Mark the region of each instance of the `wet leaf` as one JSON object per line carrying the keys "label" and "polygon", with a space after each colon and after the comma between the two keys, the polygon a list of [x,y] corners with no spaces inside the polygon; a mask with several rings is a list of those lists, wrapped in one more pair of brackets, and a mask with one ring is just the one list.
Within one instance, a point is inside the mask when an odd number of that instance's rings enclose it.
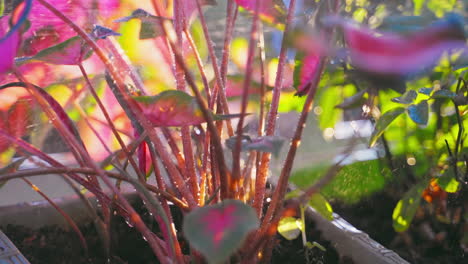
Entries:
{"label": "wet leaf", "polygon": [[457,94],[451,91],[446,89],[441,89],[443,90],[438,90],[433,93],[431,97],[431,98],[436,99],[440,98],[449,99],[455,98],[457,95]]}
{"label": "wet leaf", "polygon": [[279,234],[288,240],[293,240],[297,238],[301,233],[304,229],[302,222],[300,218],[289,217],[285,217],[280,220],[278,224],[277,230]]}
{"label": "wet leaf", "polygon": [[393,212],[392,216],[393,222],[393,226],[394,230],[398,232],[402,232],[408,229],[419,206],[421,201],[421,195],[425,187],[425,182],[419,184],[412,187],[403,197],[397,204]]}
{"label": "wet leaf", "polygon": [[428,121],[429,115],[429,109],[428,105],[427,100],[424,100],[417,104],[413,104],[408,107],[408,114],[411,119],[416,123],[422,125],[426,125]]}
{"label": "wet leaf", "polygon": [[405,109],[401,107],[397,107],[384,113],[376,123],[375,127],[370,139],[369,146],[372,147],[384,132],[391,123],[399,116],[403,113],[404,113]]}
{"label": "wet leaf", "polygon": [[417,93],[413,90],[409,90],[402,95],[403,96],[392,98],[391,100],[392,102],[404,104],[409,104],[413,103],[413,102],[417,97]]}
{"label": "wet leaf", "polygon": [[253,208],[237,200],[226,200],[219,204],[206,206],[195,209],[185,216],[183,223],[183,231],[185,236],[192,247],[202,253],[209,263],[221,263],[225,261],[242,246],[245,239],[249,233],[259,227],[259,221]]}
{"label": "wet leaf", "polygon": [[310,53],[296,60],[296,66],[294,72],[294,85],[297,91],[295,95],[300,96],[307,95],[308,91],[311,86],[310,85],[314,78],[316,78],[317,71],[319,70],[320,56],[314,53]]}
{"label": "wet leaf", "polygon": [[0,73],[4,72],[9,71],[14,64],[14,59],[18,50],[20,43],[20,29],[25,22],[31,8],[32,0],[25,0],[17,5],[13,11],[10,18],[10,22],[11,28],[5,35],[1,36],[0,41]]}
{"label": "wet leaf", "polygon": [[[138,96],[134,98],[139,104],[144,114],[154,126],[163,127],[193,125],[197,125],[206,122],[201,110],[195,98],[182,91],[174,90],[168,90],[154,96]],[[214,120],[221,120],[240,117],[240,114],[222,115],[218,115],[212,114]]]}
{"label": "wet leaf", "polygon": [[331,206],[328,202],[320,193],[315,193],[310,199],[308,203],[311,207],[312,207],[323,217],[328,220],[333,220],[333,210]]}

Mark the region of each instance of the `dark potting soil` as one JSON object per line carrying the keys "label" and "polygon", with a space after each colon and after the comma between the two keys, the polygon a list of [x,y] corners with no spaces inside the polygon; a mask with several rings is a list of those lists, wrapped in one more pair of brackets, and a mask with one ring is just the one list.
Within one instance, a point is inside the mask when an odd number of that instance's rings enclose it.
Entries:
{"label": "dark potting soil", "polygon": [[[6,234],[32,264],[102,264],[106,263],[119,264],[143,264],[158,263],[151,250],[138,231],[128,225],[123,218],[116,216],[112,222],[111,254],[109,263],[104,252],[101,240],[92,223],[81,225],[80,229],[85,237],[88,247],[88,256],[84,252],[77,235],[73,231],[61,229],[53,226],[40,228],[39,231],[24,227],[11,225],[1,227],[2,231]],[[305,250],[300,238],[290,241],[278,236],[274,248],[272,259],[272,263],[302,263],[333,264],[337,263],[352,264],[353,262],[345,258],[341,259],[329,242],[321,238],[320,232],[313,228],[313,222],[307,228],[307,236],[310,241],[316,241],[328,250],[323,251],[318,248]],[[142,204],[137,207],[150,228],[157,232],[156,226]],[[187,248],[186,243],[182,241],[183,250]],[[180,214],[174,218],[182,219]]]}
{"label": "dark potting soil", "polygon": [[357,228],[363,230],[372,238],[386,247],[394,251],[407,261],[413,264],[439,264],[446,263],[454,264],[468,263],[468,256],[460,246],[458,235],[462,235],[463,231],[458,230],[453,230],[453,225],[440,223],[433,213],[428,213],[428,211],[434,210],[434,205],[422,201],[421,205],[408,231],[401,233],[395,232],[392,226],[392,216],[393,210],[399,199],[397,195],[381,192],[374,195],[353,205],[345,205],[341,203],[333,203],[333,210]]}

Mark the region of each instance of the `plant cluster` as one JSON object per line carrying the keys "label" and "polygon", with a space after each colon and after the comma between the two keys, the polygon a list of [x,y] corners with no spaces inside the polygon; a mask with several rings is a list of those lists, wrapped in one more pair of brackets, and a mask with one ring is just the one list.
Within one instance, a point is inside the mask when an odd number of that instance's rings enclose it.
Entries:
{"label": "plant cluster", "polygon": [[[0,108],[0,161],[6,165],[0,175],[0,184],[19,177],[54,205],[53,201],[25,177],[55,173],[63,176],[91,212],[107,251],[112,235],[108,226],[114,212],[122,216],[141,233],[161,263],[184,263],[195,261],[221,263],[231,260],[238,262],[269,262],[277,231],[289,240],[303,234],[304,247],[322,247],[305,240],[304,207],[309,203],[326,218],[332,219],[332,208],[320,191],[331,182],[328,188],[341,178],[369,172],[369,182],[375,182],[386,170],[385,184],[399,184],[402,178],[411,177],[411,185],[396,206],[393,216],[395,230],[403,231],[408,228],[423,199],[440,209],[448,222],[447,193],[454,193],[464,206],[454,208],[461,215],[466,212],[467,159],[464,147],[464,109],[467,104],[466,47],[463,16],[444,13],[450,10],[414,2],[415,15],[432,10],[438,18],[427,19],[428,15],[393,17],[385,14],[386,5],[364,1],[251,0],[227,0],[221,49],[215,47],[203,6],[217,4],[215,0],[153,0],[136,7],[132,1],[72,0],[68,2],[49,0],[0,1],[0,66],[2,98]],[[368,147],[382,146],[387,163],[376,165],[373,161],[349,162],[360,135],[357,128],[349,146],[335,163],[290,178],[308,116],[315,100],[321,126],[330,132],[342,113],[352,120],[365,119],[375,123]],[[159,233],[151,231],[123,194],[124,181],[134,188],[159,226]],[[51,129],[58,135],[77,166],[66,166],[44,151]],[[277,131],[278,111],[299,109],[300,114],[291,139],[280,138]],[[279,155],[284,144],[288,148],[280,174],[271,191],[267,187],[272,158]],[[234,39],[235,25],[240,16],[249,21],[247,37]],[[177,207],[184,215],[182,231],[175,229],[171,206]],[[93,208],[80,188],[92,193],[101,205],[99,211]],[[57,207],[79,236],[86,250],[86,242],[72,219]],[[35,163],[36,169],[20,169],[25,159]],[[265,29],[273,30],[272,45],[265,37]],[[290,181],[301,188],[288,194]],[[453,224],[467,227],[466,217]],[[182,246],[181,233],[189,243],[189,249]],[[456,238],[465,246],[468,236]],[[403,156],[408,166],[396,163]],[[284,205],[286,198],[294,201]]]}

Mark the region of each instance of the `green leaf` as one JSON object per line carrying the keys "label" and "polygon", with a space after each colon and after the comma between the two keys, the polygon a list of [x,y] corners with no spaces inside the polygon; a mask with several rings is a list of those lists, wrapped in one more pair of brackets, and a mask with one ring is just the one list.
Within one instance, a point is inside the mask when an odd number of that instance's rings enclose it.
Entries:
{"label": "green leaf", "polygon": [[315,193],[311,198],[308,203],[309,205],[315,209],[318,213],[326,219],[329,220],[333,220],[333,210],[331,206],[328,202],[320,193]]}
{"label": "green leaf", "polygon": [[429,88],[423,87],[425,88],[420,88],[418,91],[419,93],[424,94],[429,96],[431,94],[433,90],[433,88]]}
{"label": "green leaf", "polygon": [[409,104],[413,103],[413,102],[417,97],[417,93],[413,90],[409,90],[402,95],[403,96],[392,98],[391,101],[393,102],[403,104]]}
{"label": "green leaf", "polygon": [[431,97],[431,98],[435,99],[442,98],[447,99],[451,99],[457,96],[457,94],[451,91],[446,89],[441,89],[443,90],[439,90],[435,91]]}
{"label": "green leaf", "polygon": [[376,123],[375,127],[370,139],[369,146],[372,147],[387,128],[395,119],[403,113],[404,113],[405,109],[401,107],[397,107],[384,113]]}
{"label": "green leaf", "polygon": [[445,191],[449,193],[456,193],[460,188],[460,184],[457,180],[454,175],[453,169],[451,168],[450,168],[446,170],[442,176],[437,178],[437,184]]}
{"label": "green leaf", "polygon": [[5,6],[4,0],[0,0],[0,17],[3,16],[4,12]]}
{"label": "green leaf", "polygon": [[413,0],[414,8],[414,13],[415,15],[419,15],[421,10],[422,9],[424,4],[426,0]]}
{"label": "green leaf", "polygon": [[221,203],[214,205],[210,205],[195,209],[185,216],[183,223],[183,232],[191,247],[202,253],[209,263],[221,263],[229,259],[229,257],[239,249],[242,245],[249,232],[259,227],[259,221],[253,208],[237,200],[226,200]]}
{"label": "green leaf", "polygon": [[429,115],[429,109],[428,105],[427,100],[424,100],[417,104],[413,104],[408,107],[408,114],[411,119],[416,123],[422,125],[426,125],[428,121]]}
{"label": "green leaf", "polygon": [[279,221],[277,229],[278,233],[288,240],[293,240],[297,238],[301,233],[304,229],[304,227],[302,224],[302,220],[299,218],[290,217],[286,217],[284,218],[283,218]]}
{"label": "green leaf", "polygon": [[393,212],[392,216],[393,222],[393,226],[394,230],[398,232],[402,232],[408,229],[420,204],[421,200],[421,195],[426,185],[426,182],[422,182],[412,187],[403,197],[397,204]]}
{"label": "green leaf", "polygon": [[337,101],[337,95],[342,94],[344,87],[342,86],[332,86],[325,89],[323,88],[318,102],[318,106],[323,110],[319,117],[319,121],[320,129],[324,130],[329,127],[334,127],[336,123],[340,118],[343,111],[340,109],[335,108]]}

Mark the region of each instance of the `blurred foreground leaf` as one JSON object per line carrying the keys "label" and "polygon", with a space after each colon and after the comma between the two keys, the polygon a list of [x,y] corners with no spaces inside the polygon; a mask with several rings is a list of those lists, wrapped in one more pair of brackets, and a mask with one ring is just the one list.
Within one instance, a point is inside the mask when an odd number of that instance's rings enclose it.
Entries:
{"label": "blurred foreground leaf", "polygon": [[227,260],[235,251],[241,247],[249,232],[259,227],[259,221],[253,208],[237,200],[226,200],[221,203],[214,205],[205,206],[194,210],[185,216],[183,223],[183,231],[191,246],[202,253],[209,263],[221,263]]}

